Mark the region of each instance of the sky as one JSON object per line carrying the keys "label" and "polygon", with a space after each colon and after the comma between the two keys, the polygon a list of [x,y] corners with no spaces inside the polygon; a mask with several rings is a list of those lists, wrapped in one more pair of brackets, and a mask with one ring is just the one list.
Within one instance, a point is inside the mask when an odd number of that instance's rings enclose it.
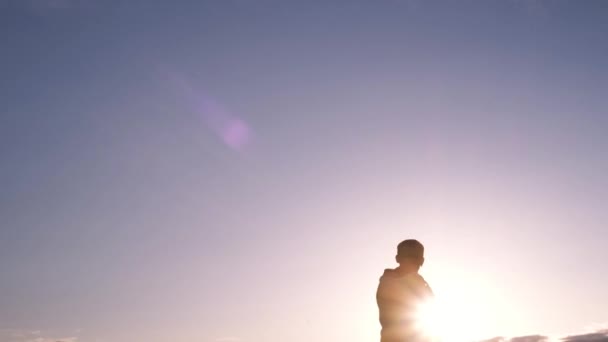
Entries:
{"label": "sky", "polygon": [[608,133],[608,1],[557,1],[267,0],[165,1],[147,0],[0,0],[0,342],[92,342],[171,341],[186,342],[379,341],[375,291],[384,268],[393,268],[397,242],[415,237],[426,245],[426,263],[420,271],[458,324],[452,335],[473,340],[497,337],[533,336],[606,335],[608,319],[605,261],[608,257]]}

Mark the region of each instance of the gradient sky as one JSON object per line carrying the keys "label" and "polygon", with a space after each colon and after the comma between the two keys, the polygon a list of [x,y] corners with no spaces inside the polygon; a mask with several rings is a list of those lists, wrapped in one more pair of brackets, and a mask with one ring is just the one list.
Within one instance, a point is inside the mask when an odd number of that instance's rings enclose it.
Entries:
{"label": "gradient sky", "polygon": [[0,0],[0,329],[2,342],[65,337],[77,342],[376,341],[379,333],[374,290],[385,267],[394,267],[395,245],[404,238],[417,237],[427,246],[427,263],[421,271],[438,294],[458,298],[476,315],[469,318],[476,337],[573,333],[608,322],[608,247],[608,1],[296,1],[244,0],[190,1]]}

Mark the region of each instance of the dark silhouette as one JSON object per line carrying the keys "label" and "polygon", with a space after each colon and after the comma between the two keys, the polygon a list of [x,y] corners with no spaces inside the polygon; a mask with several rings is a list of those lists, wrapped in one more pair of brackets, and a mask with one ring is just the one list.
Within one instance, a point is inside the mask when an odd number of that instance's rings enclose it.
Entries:
{"label": "dark silhouette", "polygon": [[425,340],[423,334],[416,326],[415,316],[417,304],[433,297],[432,290],[423,277],[417,273],[424,262],[424,247],[419,241],[412,239],[401,241],[397,248],[397,254],[395,258],[399,266],[394,269],[386,269],[380,280],[376,296],[379,312],[380,323],[382,327],[381,336],[381,342],[417,342]]}

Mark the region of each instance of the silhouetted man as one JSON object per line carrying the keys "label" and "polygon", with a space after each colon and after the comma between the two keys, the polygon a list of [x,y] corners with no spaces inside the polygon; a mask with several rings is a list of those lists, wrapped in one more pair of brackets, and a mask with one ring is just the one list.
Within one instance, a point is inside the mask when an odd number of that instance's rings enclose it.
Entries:
{"label": "silhouetted man", "polygon": [[424,262],[424,247],[419,241],[412,239],[401,241],[397,248],[397,254],[395,258],[399,266],[394,269],[386,269],[380,280],[376,296],[382,329],[381,334],[381,342],[417,342],[426,340],[416,325],[415,317],[417,305],[433,296],[432,290],[423,278],[417,273]]}

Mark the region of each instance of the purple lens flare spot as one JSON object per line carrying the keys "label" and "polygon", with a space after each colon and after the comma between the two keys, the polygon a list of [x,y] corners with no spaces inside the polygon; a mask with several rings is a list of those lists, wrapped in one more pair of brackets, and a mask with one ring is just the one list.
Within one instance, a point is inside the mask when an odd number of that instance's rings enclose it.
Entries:
{"label": "purple lens flare spot", "polygon": [[220,133],[223,141],[230,147],[235,150],[240,150],[246,146],[250,142],[251,138],[251,131],[248,125],[243,121],[239,119],[230,119],[222,129]]}

